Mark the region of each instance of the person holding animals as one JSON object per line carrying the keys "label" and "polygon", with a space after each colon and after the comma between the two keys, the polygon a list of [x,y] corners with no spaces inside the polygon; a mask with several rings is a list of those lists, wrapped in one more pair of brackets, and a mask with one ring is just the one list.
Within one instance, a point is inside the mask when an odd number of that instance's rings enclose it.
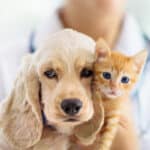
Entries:
{"label": "person holding animals", "polygon": [[[30,52],[34,52],[45,40],[51,34],[61,30],[69,27],[86,34],[90,36],[96,40],[100,37],[104,38],[107,42],[111,49],[115,49],[119,50],[128,55],[132,55],[145,48],[149,51],[149,43],[148,39],[144,36],[136,22],[132,16],[128,15],[125,11],[125,5],[126,1],[124,0],[68,0],[60,9],[56,10],[47,23],[40,29],[35,32],[33,37],[29,39],[27,43],[23,43],[20,50],[19,46],[14,48],[14,53],[18,56],[17,58],[17,62],[20,62],[21,57],[26,53]],[[144,71],[144,79],[143,77],[135,90],[133,92],[131,99],[125,104],[124,113],[121,117],[120,122],[120,126],[116,137],[113,143],[112,149],[118,150],[123,149],[121,150],[137,149],[138,145],[138,138],[133,120],[135,120],[142,149],[149,149],[150,146],[148,142],[150,138],[149,123],[150,122],[149,117],[149,93],[148,89],[150,84],[148,78],[150,74],[149,69],[149,57],[148,57]],[[16,75],[16,71],[19,65],[13,65],[12,60],[16,59],[16,57],[12,55],[10,60],[5,61],[4,58],[0,59],[0,68],[1,76],[0,80],[1,88],[0,92],[1,97],[6,96],[12,84],[14,78],[11,78]],[[12,65],[14,66],[12,74],[12,77],[10,77],[10,72],[3,68],[7,67]],[[3,55],[4,57],[8,55],[10,48],[7,52],[7,49]],[[134,111],[133,113],[132,113],[130,109],[132,102]],[[134,114],[134,118],[130,115]]]}

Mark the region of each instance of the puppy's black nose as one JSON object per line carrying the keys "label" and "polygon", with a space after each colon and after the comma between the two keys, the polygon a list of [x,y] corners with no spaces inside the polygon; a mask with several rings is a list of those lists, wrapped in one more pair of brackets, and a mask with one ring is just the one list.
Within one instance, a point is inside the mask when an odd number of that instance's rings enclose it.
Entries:
{"label": "puppy's black nose", "polygon": [[65,113],[71,116],[73,116],[77,114],[81,108],[82,106],[82,102],[80,100],[76,99],[64,99],[61,104],[61,107]]}

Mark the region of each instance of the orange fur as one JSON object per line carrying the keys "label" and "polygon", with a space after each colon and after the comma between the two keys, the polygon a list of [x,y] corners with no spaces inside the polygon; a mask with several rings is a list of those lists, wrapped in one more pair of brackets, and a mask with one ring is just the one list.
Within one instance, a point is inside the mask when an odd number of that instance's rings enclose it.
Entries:
{"label": "orange fur", "polygon": [[[94,82],[93,90],[99,91],[99,94],[101,94],[105,112],[104,126],[103,127],[100,134],[97,137],[96,141],[90,146],[85,149],[88,150],[109,150],[111,146],[116,133],[122,107],[121,106],[124,102],[124,101],[129,95],[131,90],[137,81],[145,62],[147,56],[147,52],[143,51],[134,56],[129,57],[119,52],[115,51],[111,51],[107,45],[104,41],[100,39],[97,43],[96,50],[95,54],[96,60],[94,64]],[[111,74],[111,78],[110,79],[106,79],[102,73],[107,72]],[[127,83],[122,83],[121,80],[124,76],[129,78],[129,82]]]}

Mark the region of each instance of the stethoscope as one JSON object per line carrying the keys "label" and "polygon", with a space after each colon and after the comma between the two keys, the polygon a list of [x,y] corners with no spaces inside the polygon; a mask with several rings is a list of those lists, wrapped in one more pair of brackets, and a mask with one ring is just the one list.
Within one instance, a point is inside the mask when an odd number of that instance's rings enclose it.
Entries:
{"label": "stethoscope", "polygon": [[33,53],[37,50],[36,49],[34,45],[34,43],[35,35],[36,35],[34,30],[33,33],[32,31],[29,37],[29,45],[28,43],[29,47],[28,45],[29,53]]}

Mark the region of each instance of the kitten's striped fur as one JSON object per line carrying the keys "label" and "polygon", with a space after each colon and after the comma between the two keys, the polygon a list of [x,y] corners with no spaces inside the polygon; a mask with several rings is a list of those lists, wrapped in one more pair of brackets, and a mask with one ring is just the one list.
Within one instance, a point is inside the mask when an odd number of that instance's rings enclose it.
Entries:
{"label": "kitten's striped fur", "polygon": [[[140,52],[134,56],[129,57],[122,54],[116,51],[110,51],[110,50],[106,43],[101,39],[97,42],[97,43],[95,55],[96,55],[96,60],[94,64],[94,74],[95,72],[94,78],[93,85],[94,83],[93,90],[94,90],[98,91],[102,98],[103,103],[105,112],[105,117],[104,124],[103,128],[101,132],[97,137],[95,143],[91,146],[91,150],[108,150],[110,149],[117,130],[119,119],[120,118],[121,106],[129,95],[131,90],[137,81],[144,65],[146,60],[147,54],[145,50]],[[107,79],[105,78],[106,72],[111,74],[111,79]],[[127,80],[128,79],[123,77],[128,77],[129,81],[128,83],[123,83],[127,81]],[[108,74],[107,73],[107,78],[109,78]]]}

